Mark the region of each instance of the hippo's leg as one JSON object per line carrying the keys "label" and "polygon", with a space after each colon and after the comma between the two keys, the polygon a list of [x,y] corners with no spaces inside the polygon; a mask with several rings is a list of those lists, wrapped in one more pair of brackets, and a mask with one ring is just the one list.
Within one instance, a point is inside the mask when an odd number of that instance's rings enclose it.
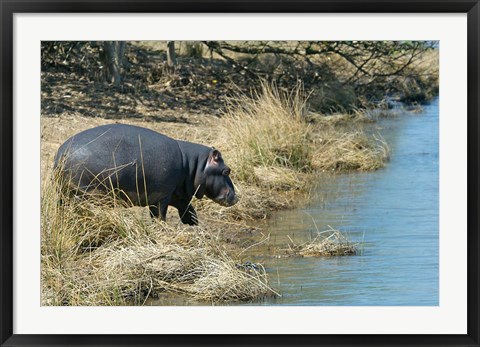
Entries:
{"label": "hippo's leg", "polygon": [[177,200],[172,202],[172,206],[176,207],[178,210],[179,215],[183,224],[196,225],[198,224],[198,220],[197,215],[195,210],[192,206],[189,201],[185,200]]}
{"label": "hippo's leg", "polygon": [[194,225],[198,225],[198,218],[195,209],[190,205],[183,211],[179,210],[179,215],[181,219],[184,224]]}
{"label": "hippo's leg", "polygon": [[158,203],[153,205],[149,205],[149,208],[150,214],[152,218],[154,217],[159,218],[163,221],[166,221],[166,216],[168,207],[168,203],[170,199],[171,198],[167,198],[165,199],[164,199]]}

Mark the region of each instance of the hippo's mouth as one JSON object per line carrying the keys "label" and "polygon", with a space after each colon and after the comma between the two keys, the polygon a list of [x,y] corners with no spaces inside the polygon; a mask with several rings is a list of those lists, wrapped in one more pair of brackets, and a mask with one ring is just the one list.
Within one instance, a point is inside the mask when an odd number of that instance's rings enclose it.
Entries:
{"label": "hippo's mouth", "polygon": [[227,207],[233,206],[234,205],[238,202],[239,198],[235,195],[232,197],[228,196],[217,198],[219,199],[214,199],[214,201],[222,206]]}

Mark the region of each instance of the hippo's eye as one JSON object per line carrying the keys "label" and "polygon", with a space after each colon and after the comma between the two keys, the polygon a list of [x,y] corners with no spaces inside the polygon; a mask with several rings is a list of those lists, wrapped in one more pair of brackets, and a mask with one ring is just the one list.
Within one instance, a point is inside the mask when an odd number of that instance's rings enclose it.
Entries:
{"label": "hippo's eye", "polygon": [[230,170],[229,168],[225,168],[222,172],[222,175],[227,176],[231,175],[230,174]]}

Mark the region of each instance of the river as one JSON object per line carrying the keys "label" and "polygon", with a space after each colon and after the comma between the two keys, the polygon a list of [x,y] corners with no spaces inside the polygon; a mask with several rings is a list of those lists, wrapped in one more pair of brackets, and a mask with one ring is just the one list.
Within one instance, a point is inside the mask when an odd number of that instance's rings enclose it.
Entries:
{"label": "river", "polygon": [[266,228],[270,234],[270,241],[278,245],[288,244],[288,237],[300,243],[314,236],[317,230],[326,230],[330,226],[346,234],[352,241],[360,244],[360,254],[353,256],[289,258],[256,257],[252,260],[265,264],[272,284],[283,296],[279,298],[252,303],[248,305],[307,305],[384,306],[406,305],[411,306],[435,306],[439,304],[439,140],[438,99],[425,106],[420,113],[405,112],[392,119],[382,119],[374,126],[391,147],[391,158],[385,168],[373,172],[340,174],[321,178],[310,205],[300,209],[275,212]]}

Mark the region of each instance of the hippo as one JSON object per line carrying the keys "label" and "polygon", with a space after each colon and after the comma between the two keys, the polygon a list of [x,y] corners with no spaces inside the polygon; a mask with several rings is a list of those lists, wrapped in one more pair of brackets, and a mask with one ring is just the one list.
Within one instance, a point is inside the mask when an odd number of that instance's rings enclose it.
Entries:
{"label": "hippo", "polygon": [[238,200],[230,176],[230,169],[224,162],[219,150],[199,144],[174,139],[149,129],[137,126],[122,124],[108,124],[88,129],[73,136],[60,146],[54,160],[54,167],[58,169],[71,191],[107,193],[113,189],[125,200],[137,206],[148,206],[151,216],[166,220],[167,209],[169,205],[177,209],[181,220],[184,224],[198,225],[196,212],[190,203],[193,196],[200,199],[205,195],[222,206],[233,206]]}

